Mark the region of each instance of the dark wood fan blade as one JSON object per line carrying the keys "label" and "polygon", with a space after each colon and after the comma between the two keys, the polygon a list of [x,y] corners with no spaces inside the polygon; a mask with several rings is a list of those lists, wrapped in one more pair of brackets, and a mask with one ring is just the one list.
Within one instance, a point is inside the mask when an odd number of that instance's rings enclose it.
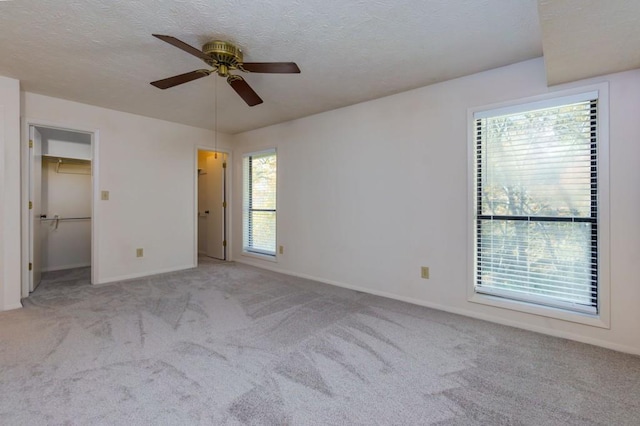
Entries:
{"label": "dark wood fan blade", "polygon": [[300,73],[300,70],[296,63],[292,62],[252,62],[248,63],[246,62],[242,64],[242,68],[246,71],[258,73]]}
{"label": "dark wood fan blade", "polygon": [[176,38],[171,36],[165,35],[151,34],[155,37],[180,49],[197,57],[206,61],[210,60],[211,58],[205,54],[200,50],[195,48],[188,44]]}
{"label": "dark wood fan blade", "polygon": [[207,76],[212,72],[202,69],[175,76],[161,80],[156,81],[149,83],[158,88],[162,89],[166,89],[172,87]]}
{"label": "dark wood fan blade", "polygon": [[257,94],[248,84],[242,77],[235,75],[231,75],[227,78],[227,82],[249,106],[254,106],[263,103],[263,101]]}

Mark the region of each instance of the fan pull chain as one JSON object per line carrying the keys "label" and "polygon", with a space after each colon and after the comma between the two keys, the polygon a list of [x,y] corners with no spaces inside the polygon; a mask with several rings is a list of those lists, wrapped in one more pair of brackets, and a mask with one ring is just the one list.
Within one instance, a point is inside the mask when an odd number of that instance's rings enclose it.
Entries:
{"label": "fan pull chain", "polygon": [[213,78],[215,79],[214,86],[215,93],[214,110],[214,133],[215,131],[214,138],[214,144],[215,148],[214,155],[214,159],[218,158],[217,148],[218,128],[217,108],[218,102],[217,75]]}

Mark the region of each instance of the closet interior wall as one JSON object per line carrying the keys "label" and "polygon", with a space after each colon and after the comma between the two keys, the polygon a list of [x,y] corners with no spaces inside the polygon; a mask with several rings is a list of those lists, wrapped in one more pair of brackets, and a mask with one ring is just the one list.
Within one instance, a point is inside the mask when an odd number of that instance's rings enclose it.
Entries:
{"label": "closet interior wall", "polygon": [[91,198],[92,188],[90,135],[73,133],[69,138],[74,140],[58,140],[47,137],[47,129],[44,129],[43,134],[42,188],[41,196],[42,214],[46,217],[41,218],[42,264],[42,271],[50,271],[91,266]]}

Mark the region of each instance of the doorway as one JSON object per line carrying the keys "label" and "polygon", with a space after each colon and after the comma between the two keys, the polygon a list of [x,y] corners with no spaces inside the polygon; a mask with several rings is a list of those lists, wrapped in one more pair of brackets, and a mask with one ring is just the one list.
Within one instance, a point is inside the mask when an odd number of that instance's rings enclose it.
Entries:
{"label": "doorway", "polygon": [[94,134],[90,132],[29,124],[28,129],[29,140],[28,145],[28,230],[27,234],[28,270],[26,282],[23,281],[23,297],[26,297],[37,288],[41,281],[43,273],[83,268],[92,268],[92,255],[93,227],[92,222]]}
{"label": "doorway", "polygon": [[199,256],[205,256],[221,260],[227,260],[227,242],[226,227],[227,215],[226,186],[227,153],[199,149],[197,158],[197,251]]}

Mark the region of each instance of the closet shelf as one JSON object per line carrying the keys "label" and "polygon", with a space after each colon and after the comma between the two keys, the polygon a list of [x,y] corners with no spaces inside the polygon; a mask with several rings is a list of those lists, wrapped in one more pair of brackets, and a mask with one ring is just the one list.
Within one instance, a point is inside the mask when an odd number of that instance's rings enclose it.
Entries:
{"label": "closet shelf", "polygon": [[72,158],[58,156],[42,155],[43,161],[44,161],[62,164],[67,164],[82,165],[91,166],[91,160],[84,159]]}
{"label": "closet shelf", "polygon": [[[56,164],[56,173],[75,174],[91,174],[91,161],[85,159],[71,158],[56,156],[43,155],[42,158],[44,162],[52,163]],[[62,171],[61,172],[61,167],[66,166],[73,166]]]}

